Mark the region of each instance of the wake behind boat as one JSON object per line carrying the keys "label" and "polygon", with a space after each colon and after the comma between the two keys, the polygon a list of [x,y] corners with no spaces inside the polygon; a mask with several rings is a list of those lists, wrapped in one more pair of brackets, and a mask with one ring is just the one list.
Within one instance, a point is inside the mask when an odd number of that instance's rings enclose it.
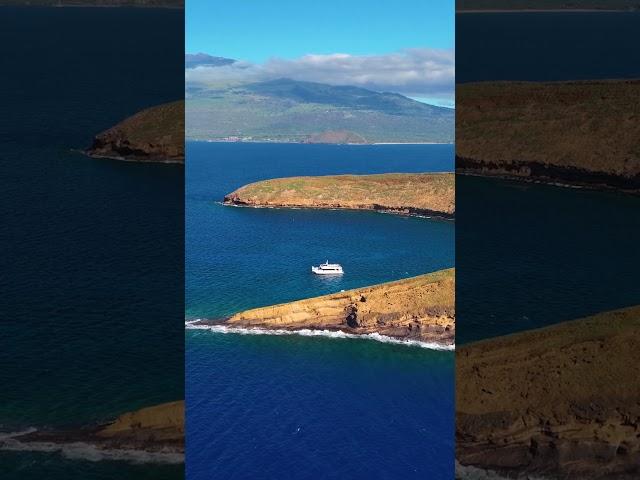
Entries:
{"label": "wake behind boat", "polygon": [[311,269],[314,274],[321,275],[340,275],[344,273],[342,266],[339,264],[330,264],[327,259],[326,262],[317,266],[312,266]]}

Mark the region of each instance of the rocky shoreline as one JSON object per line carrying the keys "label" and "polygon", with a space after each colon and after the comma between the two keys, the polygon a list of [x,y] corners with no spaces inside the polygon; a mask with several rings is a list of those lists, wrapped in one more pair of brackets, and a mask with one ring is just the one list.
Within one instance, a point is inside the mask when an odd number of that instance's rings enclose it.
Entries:
{"label": "rocky shoreline", "polygon": [[637,478],[640,473],[640,406],[637,393],[640,389],[640,307],[631,307],[553,326],[460,346],[456,350],[456,456],[460,465],[494,472],[509,478],[530,475],[548,478],[579,478],[584,480],[606,478],[626,479]]}
{"label": "rocky shoreline", "polygon": [[80,452],[85,451],[94,456],[104,454],[105,458],[144,459],[152,461],[175,463],[184,459],[184,401],[177,401],[145,408],[120,415],[112,421],[99,424],[51,430],[30,430],[23,433],[4,435],[0,439],[0,450],[64,451],[65,449],[72,448]]}
{"label": "rocky shoreline", "polygon": [[591,171],[575,167],[561,167],[539,162],[513,161],[507,165],[503,165],[498,162],[494,162],[470,159],[456,156],[456,174],[496,177],[509,180],[558,186],[584,188],[596,190],[614,190],[629,194],[636,195],[640,194],[640,174],[630,177],[624,177],[600,171]]}
{"label": "rocky shoreline", "polygon": [[435,217],[453,219],[455,215],[455,182],[453,173],[431,174],[344,175],[309,177],[295,177],[267,180],[247,185],[227,194],[223,199],[223,204],[228,205],[261,208],[294,208],[366,210],[405,215]]}
{"label": "rocky shoreline", "polygon": [[96,158],[106,158],[124,161],[183,164],[185,156],[184,151],[184,101],[178,101],[149,108],[135,114],[96,136],[91,146],[84,152],[89,156]]}
{"label": "rocky shoreline", "polygon": [[341,332],[354,335],[378,334],[398,340],[426,342],[436,344],[444,348],[452,348],[455,340],[455,269],[449,269],[406,279],[283,304],[258,308],[238,313],[221,321],[200,321],[195,323],[203,325],[217,325],[235,328],[295,331],[308,330]]}

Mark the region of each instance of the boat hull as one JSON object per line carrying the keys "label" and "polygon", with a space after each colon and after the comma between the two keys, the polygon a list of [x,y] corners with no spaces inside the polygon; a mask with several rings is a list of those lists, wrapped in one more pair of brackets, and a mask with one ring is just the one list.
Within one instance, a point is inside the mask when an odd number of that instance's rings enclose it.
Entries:
{"label": "boat hull", "polygon": [[328,271],[320,269],[316,267],[312,267],[312,273],[316,274],[317,275],[341,275],[345,272],[341,271]]}

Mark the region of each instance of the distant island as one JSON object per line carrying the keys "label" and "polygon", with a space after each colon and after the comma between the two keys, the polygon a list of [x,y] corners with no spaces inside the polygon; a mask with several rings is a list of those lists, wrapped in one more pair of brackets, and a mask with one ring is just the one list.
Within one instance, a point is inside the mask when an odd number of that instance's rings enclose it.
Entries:
{"label": "distant island", "polygon": [[36,450],[47,447],[47,451],[56,450],[50,445],[58,445],[60,449],[80,443],[88,444],[107,457],[111,454],[118,459],[122,459],[120,452],[127,452],[135,460],[135,452],[147,452],[152,460],[172,463],[183,461],[184,455],[184,401],[176,401],[153,406],[122,414],[113,420],[102,424],[72,427],[62,430],[37,430],[9,436],[0,441],[0,448],[11,447],[2,443],[19,442],[24,448]]}
{"label": "distant island", "polygon": [[225,196],[223,202],[228,205],[263,207],[344,209],[371,210],[392,213],[453,218],[455,214],[455,179],[453,173],[407,174],[347,175],[281,178],[261,181],[244,186]]}
{"label": "distant island", "polygon": [[[187,138],[193,140],[311,143],[454,143],[455,109],[425,104],[396,93],[378,92],[355,86],[338,86],[282,78],[264,82],[236,84],[214,84],[188,82],[186,94],[188,122]],[[193,62],[193,54],[186,61]],[[203,56],[200,61],[209,62]]]}
{"label": "distant island", "polygon": [[602,478],[637,479],[640,460],[640,445],[638,441],[640,376],[640,307],[636,306],[548,327],[456,347],[456,456],[461,465],[495,471],[506,476],[513,474],[533,476],[527,478],[577,478],[588,480]]}
{"label": "distant island", "polygon": [[640,191],[640,80],[614,80],[541,83],[497,82],[457,85],[457,124],[456,167],[458,172],[503,177],[519,180],[600,188],[612,188],[636,193]]}
{"label": "distant island", "polygon": [[184,163],[184,101],[177,101],[146,109],[126,119],[96,136],[90,148],[85,151],[87,155],[99,158],[108,158],[128,161],[166,163]]}
{"label": "distant island", "polygon": [[452,347],[455,336],[455,309],[454,305],[455,275],[453,268],[411,278],[273,306],[259,308],[239,313],[221,322],[200,321],[199,324],[211,324],[247,328],[280,329],[294,331],[304,329],[338,331],[358,335],[363,335],[375,333],[402,340],[413,340],[435,343],[443,347]]}
{"label": "distant island", "polygon": [[456,11],[464,13],[464,12],[519,11],[631,11],[640,10],[640,0],[456,0]]}

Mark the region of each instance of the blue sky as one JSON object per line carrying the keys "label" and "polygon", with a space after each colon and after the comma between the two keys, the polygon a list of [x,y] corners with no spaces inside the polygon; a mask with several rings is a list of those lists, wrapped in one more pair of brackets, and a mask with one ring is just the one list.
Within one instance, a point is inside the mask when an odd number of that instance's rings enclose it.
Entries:
{"label": "blue sky", "polygon": [[361,55],[389,53],[406,48],[421,47],[446,49],[454,47],[454,0],[294,0],[187,0],[186,5],[186,39],[187,51],[191,53],[201,52],[254,62],[262,62],[273,56],[293,58],[312,53],[319,54],[342,53]]}
{"label": "blue sky", "polygon": [[210,69],[194,69],[187,72],[187,81],[205,81],[223,78],[239,81],[256,81],[282,77],[340,85],[355,85],[379,91],[397,92],[424,102],[453,107],[455,67],[454,50],[455,27],[454,0],[315,0],[237,0],[224,2],[217,0],[187,0],[186,5],[186,48],[188,53],[203,53],[235,59],[241,61],[233,66]]}

